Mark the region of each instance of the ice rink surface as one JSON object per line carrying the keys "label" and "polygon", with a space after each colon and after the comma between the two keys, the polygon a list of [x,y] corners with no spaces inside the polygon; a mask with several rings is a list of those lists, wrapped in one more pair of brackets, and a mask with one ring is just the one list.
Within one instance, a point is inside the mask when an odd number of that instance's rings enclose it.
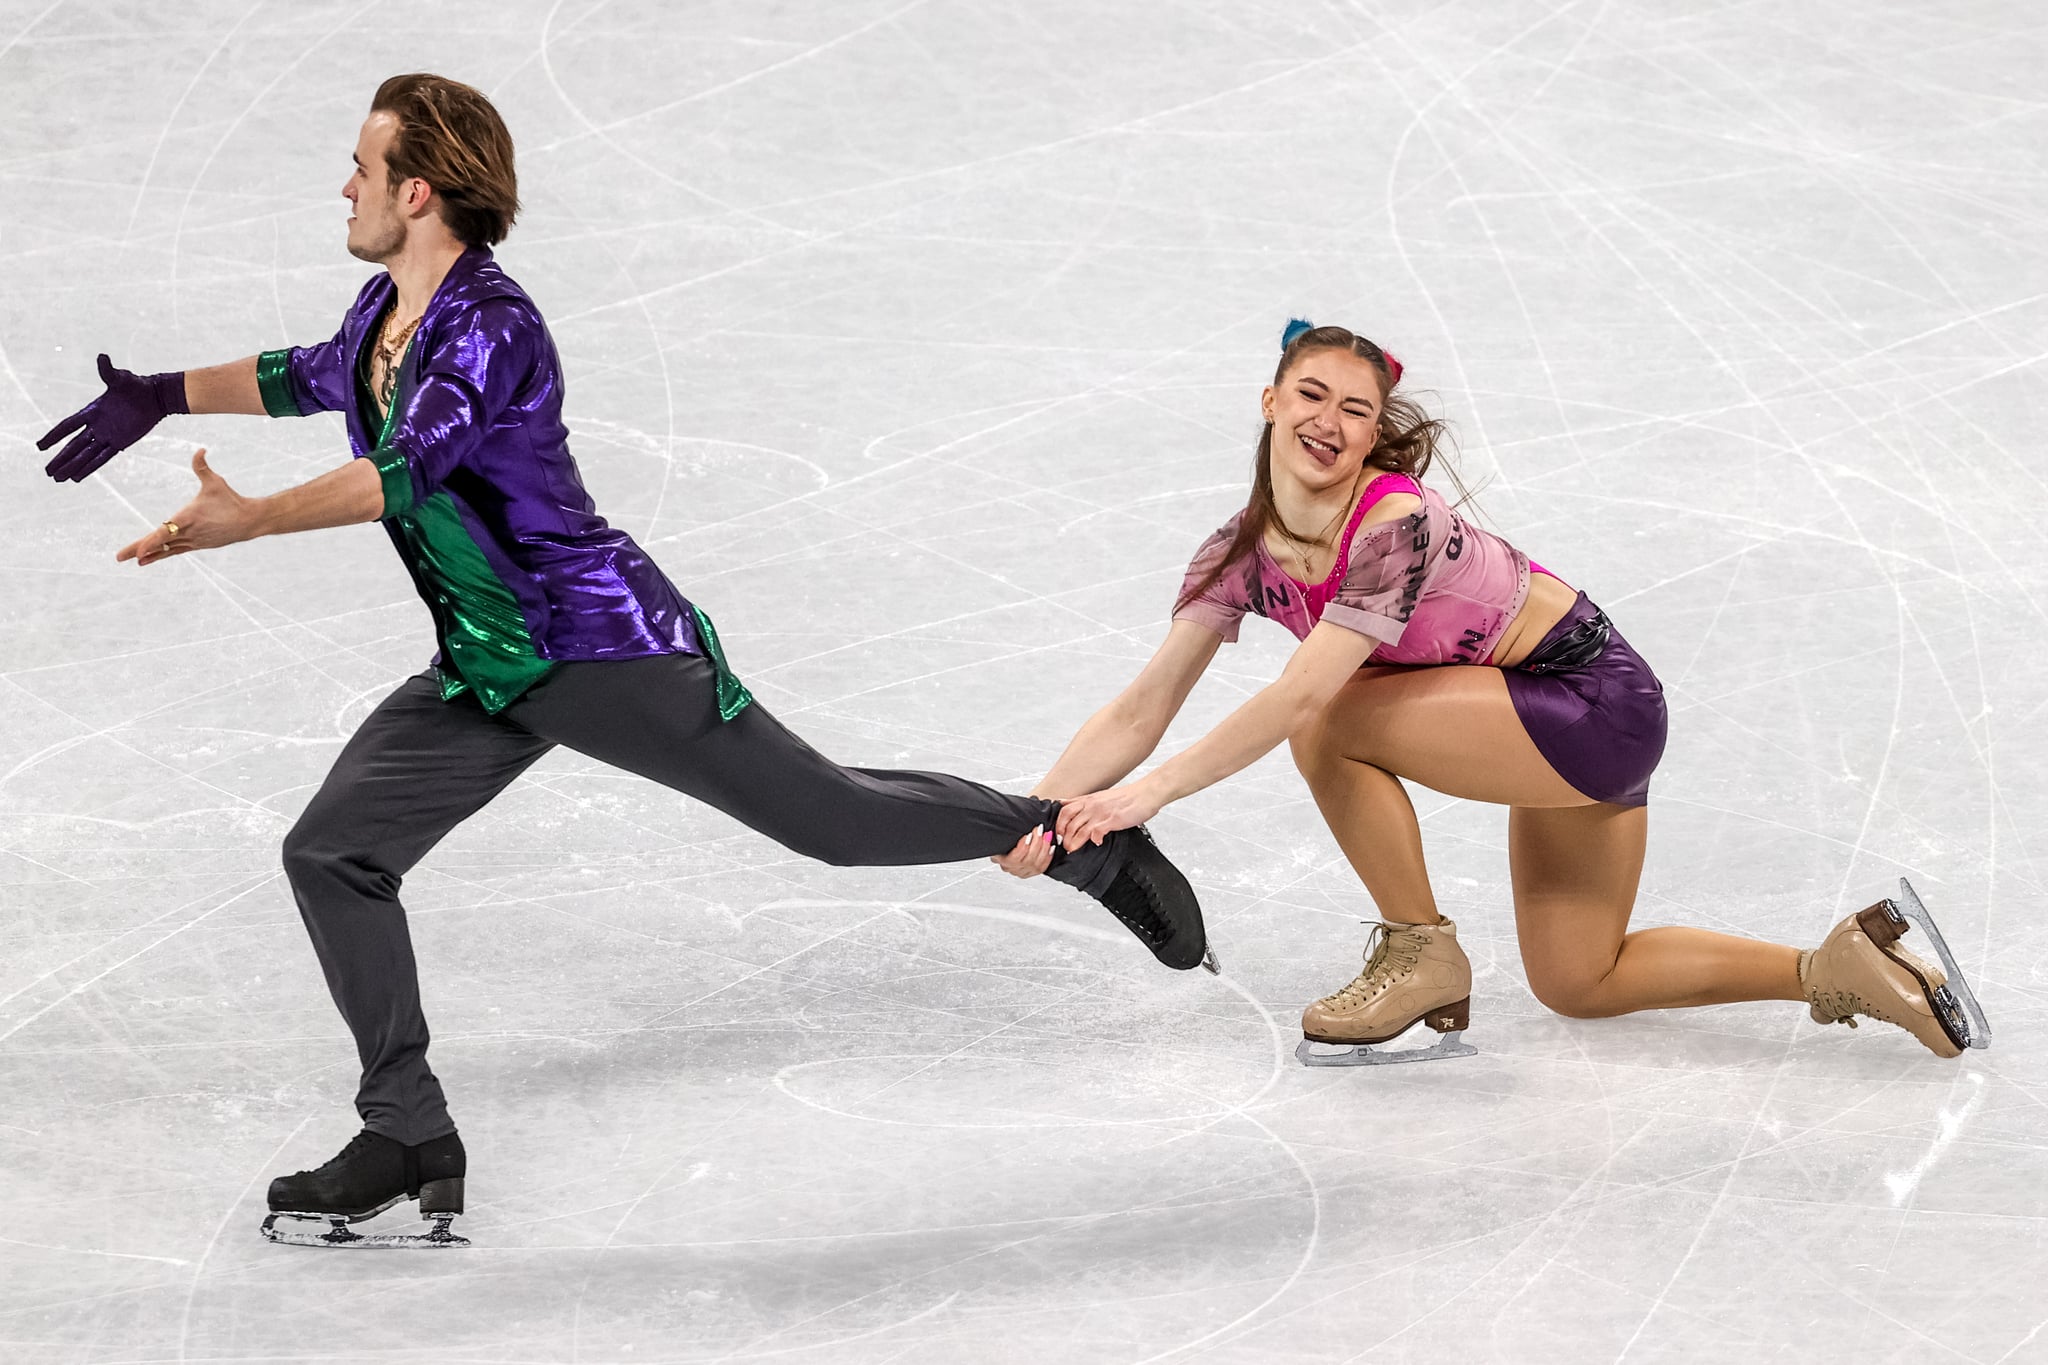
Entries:
{"label": "ice rink surface", "polygon": [[[2048,282],[2044,20],[2033,3],[1038,3],[78,4],[0,6],[0,627],[0,1209],[0,1359],[14,1365],[138,1362],[1807,1362],[2048,1361],[2048,1097],[2043,926]],[[324,1161],[351,1135],[355,1061],[279,872],[278,843],[367,709],[430,655],[429,621],[384,537],[369,526],[262,541],[138,572],[112,552],[186,500],[194,445],[246,493],[303,481],[346,457],[339,421],[176,420],[84,485],[50,484],[32,439],[92,394],[95,351],[146,372],[328,337],[368,270],[341,249],[348,153],[379,78],[436,69],[489,91],[517,136],[525,213],[500,258],[545,310],[568,367],[574,445],[597,502],[719,620],[736,668],[772,710],[845,762],[947,769],[1023,791],[1158,642],[1185,557],[1244,499],[1260,391],[1289,313],[1349,324],[1387,343],[1456,428],[1484,518],[1601,603],[1662,673],[1674,711],[1637,922],[1699,924],[1805,946],[1910,875],[1942,921],[1997,1030],[1993,1049],[1944,1062],[1887,1025],[1822,1029],[1786,1003],[1572,1022],[1533,1000],[1515,944],[1501,811],[1417,792],[1437,887],[1476,963],[1471,1060],[1345,1072],[1297,1067],[1298,1009],[1352,975],[1371,908],[1284,753],[1164,813],[1154,828],[1200,887],[1226,975],[1172,975],[1072,891],[978,866],[856,871],[815,866],[666,791],[559,752],[436,850],[406,883],[438,1062],[471,1156],[465,1253],[352,1253],[271,1247],[256,1236],[269,1177]],[[1168,736],[1177,749],[1277,673],[1292,640],[1254,621]]]}

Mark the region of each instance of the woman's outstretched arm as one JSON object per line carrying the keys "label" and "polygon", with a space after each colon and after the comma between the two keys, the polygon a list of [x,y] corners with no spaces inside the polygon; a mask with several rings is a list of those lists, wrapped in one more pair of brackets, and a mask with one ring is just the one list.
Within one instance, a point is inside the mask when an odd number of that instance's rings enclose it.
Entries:
{"label": "woman's outstretched arm", "polygon": [[1241,705],[1205,736],[1139,781],[1082,796],[1062,806],[1057,834],[1068,848],[1099,841],[1108,833],[1144,822],[1168,803],[1218,782],[1248,766],[1318,715],[1375,648],[1376,639],[1330,623],[1317,625],[1292,655],[1281,677]]}
{"label": "woman's outstretched arm", "polygon": [[1214,631],[1188,621],[1174,621],[1167,637],[1136,678],[1079,729],[1049,773],[1035,786],[1031,795],[1053,799],[1066,799],[1115,785],[1150,756],[1223,641]]}
{"label": "woman's outstretched arm", "polygon": [[[1223,641],[1214,630],[1189,621],[1174,621],[1167,637],[1140,673],[1118,696],[1094,713],[1069,742],[1058,761],[1031,792],[1037,796],[1063,800],[1107,787],[1121,780],[1150,755]],[[1051,861],[1051,831],[1035,830],[1025,835],[1011,852],[991,859],[1010,874],[1024,879],[1044,872]]]}

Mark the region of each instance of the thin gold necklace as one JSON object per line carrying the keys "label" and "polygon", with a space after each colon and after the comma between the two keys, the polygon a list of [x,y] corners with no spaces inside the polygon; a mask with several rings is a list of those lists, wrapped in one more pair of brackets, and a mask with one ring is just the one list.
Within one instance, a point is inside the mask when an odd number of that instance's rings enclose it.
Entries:
{"label": "thin gold necklace", "polygon": [[[1284,518],[1276,518],[1281,532],[1294,548],[1303,571],[1302,582],[1320,581],[1319,576],[1313,574],[1313,564],[1309,550],[1322,547],[1324,537],[1329,536],[1355,506],[1361,490],[1361,481],[1370,467],[1366,465],[1355,479],[1350,496],[1314,540],[1305,540],[1295,534]],[[1333,541],[1330,546],[1334,556],[1339,548]]]}

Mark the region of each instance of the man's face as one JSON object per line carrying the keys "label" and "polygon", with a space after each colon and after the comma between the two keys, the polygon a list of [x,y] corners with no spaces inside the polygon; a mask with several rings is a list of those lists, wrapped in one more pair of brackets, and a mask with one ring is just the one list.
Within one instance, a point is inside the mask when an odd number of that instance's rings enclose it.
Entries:
{"label": "man's face", "polygon": [[398,253],[406,241],[406,202],[419,180],[404,181],[393,191],[385,156],[397,132],[397,120],[391,113],[380,111],[372,113],[362,126],[354,154],[354,170],[342,191],[353,207],[347,223],[347,250],[360,260],[382,264]]}

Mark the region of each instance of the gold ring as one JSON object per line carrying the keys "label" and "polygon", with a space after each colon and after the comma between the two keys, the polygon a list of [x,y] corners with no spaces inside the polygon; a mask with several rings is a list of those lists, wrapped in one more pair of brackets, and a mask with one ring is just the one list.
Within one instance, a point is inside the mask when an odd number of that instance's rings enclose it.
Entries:
{"label": "gold ring", "polygon": [[180,533],[180,527],[174,522],[166,521],[161,524],[168,534],[168,539],[174,539],[178,537]]}

